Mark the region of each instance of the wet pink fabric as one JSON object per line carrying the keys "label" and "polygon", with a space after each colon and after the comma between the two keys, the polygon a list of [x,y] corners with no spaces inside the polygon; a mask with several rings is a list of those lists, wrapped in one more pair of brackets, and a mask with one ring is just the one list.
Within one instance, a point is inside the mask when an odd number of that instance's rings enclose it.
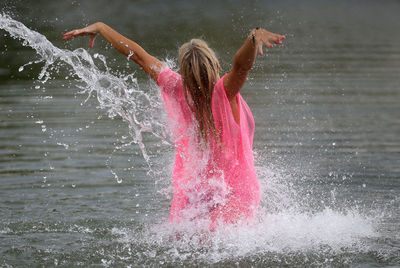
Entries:
{"label": "wet pink fabric", "polygon": [[212,98],[212,111],[216,128],[221,141],[210,139],[207,145],[207,150],[201,149],[193,115],[185,99],[181,76],[167,67],[158,75],[158,83],[160,87],[169,119],[169,124],[176,147],[175,162],[173,173],[174,194],[171,206],[170,221],[179,222],[183,219],[195,219],[203,216],[214,222],[232,223],[252,218],[259,202],[260,196],[259,186],[254,166],[254,161],[252,148],[255,124],[253,116],[248,106],[239,93],[237,99],[239,106],[240,116],[239,125],[234,119],[230,105],[223,84],[223,76],[215,85]]}

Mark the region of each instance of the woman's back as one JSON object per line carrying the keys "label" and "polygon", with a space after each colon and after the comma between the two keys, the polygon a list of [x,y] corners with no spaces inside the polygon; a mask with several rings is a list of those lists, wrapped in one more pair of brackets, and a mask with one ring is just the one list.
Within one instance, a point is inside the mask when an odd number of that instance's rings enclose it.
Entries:
{"label": "woman's back", "polygon": [[209,139],[206,146],[199,145],[195,121],[184,96],[184,90],[181,76],[168,68],[159,73],[158,82],[161,89],[170,121],[171,130],[176,147],[175,166],[173,174],[175,191],[171,209],[170,221],[190,220],[200,217],[208,217],[214,222],[220,220],[227,222],[234,222],[239,219],[252,217],[254,209],[257,207],[259,199],[259,188],[254,167],[252,144],[254,132],[254,120],[250,110],[243,98],[238,94],[236,98],[239,109],[239,124],[235,121],[223,82],[224,77],[217,82],[212,93],[212,113],[218,137]]}

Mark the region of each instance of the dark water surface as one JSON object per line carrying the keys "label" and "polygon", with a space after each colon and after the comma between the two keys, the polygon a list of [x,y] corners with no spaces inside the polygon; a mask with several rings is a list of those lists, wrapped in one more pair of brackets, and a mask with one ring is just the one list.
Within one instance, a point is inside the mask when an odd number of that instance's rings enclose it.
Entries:
{"label": "dark water surface", "polygon": [[[77,94],[82,84],[66,65],[55,68],[46,84],[37,79],[44,63],[31,64],[18,71],[22,65],[40,58],[31,48],[22,46],[22,41],[11,38],[4,29],[0,32],[0,266],[8,267],[45,266],[171,266],[181,265],[192,266],[213,265],[218,266],[383,267],[400,265],[400,22],[400,3],[396,1],[282,1],[274,3],[265,1],[222,1],[211,4],[180,1],[116,1],[112,4],[107,1],[64,2],[52,1],[5,1],[0,7],[15,20],[44,35],[55,47],[73,50],[79,47],[87,48],[87,39],[78,39],[67,42],[61,40],[61,33],[96,21],[103,21],[144,46],[149,52],[162,59],[176,59],[178,46],[193,37],[202,37],[216,50],[224,70],[229,70],[234,54],[251,28],[259,26],[284,34],[287,38],[284,47],[271,49],[263,57],[259,57],[242,92],[254,115],[256,123],[254,143],[259,178],[264,190],[260,215],[255,226],[234,230],[221,230],[210,243],[199,243],[195,238],[170,241],[171,227],[166,224],[169,214],[170,195],[167,190],[170,180],[173,148],[147,132],[142,138],[151,158],[151,170],[137,145],[121,146],[130,137],[127,123],[117,117],[110,119],[94,97],[85,102],[87,94]],[[100,53],[107,58],[107,66],[119,78],[133,72],[143,92],[152,92],[154,86],[134,63],[129,63],[99,37],[90,54]]]}

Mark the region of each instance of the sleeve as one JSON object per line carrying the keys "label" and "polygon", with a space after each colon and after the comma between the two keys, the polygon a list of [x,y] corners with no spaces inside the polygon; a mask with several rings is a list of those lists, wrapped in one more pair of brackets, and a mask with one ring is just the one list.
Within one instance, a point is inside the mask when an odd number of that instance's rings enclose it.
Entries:
{"label": "sleeve", "polygon": [[168,124],[170,128],[177,138],[181,132],[180,127],[184,126],[185,118],[187,118],[186,114],[182,111],[187,111],[187,105],[184,96],[181,80],[181,76],[177,73],[168,68],[164,68],[159,74],[158,77],[157,82],[160,88],[161,94],[164,101],[164,106],[166,111],[168,115],[169,120]]}
{"label": "sleeve", "polygon": [[168,68],[164,68],[159,74],[157,79],[157,83],[162,91],[163,95],[167,95],[172,96],[176,95],[176,92],[178,88],[178,83],[180,76],[179,74],[175,72]]}

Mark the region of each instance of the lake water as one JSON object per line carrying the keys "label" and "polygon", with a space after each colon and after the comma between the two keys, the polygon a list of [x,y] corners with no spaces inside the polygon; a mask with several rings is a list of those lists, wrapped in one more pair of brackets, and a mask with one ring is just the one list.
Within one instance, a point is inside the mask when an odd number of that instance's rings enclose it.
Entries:
{"label": "lake water", "polygon": [[[70,2],[42,1],[31,3],[7,1],[1,4],[0,27],[0,225],[0,265],[6,267],[45,266],[159,266],[320,267],[395,267],[400,265],[400,37],[400,3],[396,1],[282,1],[278,3],[226,1],[211,4],[179,1],[141,1],[133,4],[128,1],[116,1],[112,5],[105,1]],[[257,60],[242,93],[253,112],[256,124],[254,147],[258,175],[263,191],[259,214],[252,226],[221,228],[207,239],[189,228],[178,230],[168,223],[173,149],[164,138],[165,117],[157,88],[137,66],[116,52],[99,36],[93,49],[88,49],[87,39],[61,40],[61,33],[96,21],[103,21],[142,45],[152,54],[163,60],[176,61],[178,46],[194,37],[204,38],[218,54],[224,72],[228,71],[234,54],[251,28],[261,26],[287,36],[284,46],[270,50]],[[170,239],[178,231],[182,236],[180,240]],[[123,120],[119,114],[122,109],[128,114]]]}

